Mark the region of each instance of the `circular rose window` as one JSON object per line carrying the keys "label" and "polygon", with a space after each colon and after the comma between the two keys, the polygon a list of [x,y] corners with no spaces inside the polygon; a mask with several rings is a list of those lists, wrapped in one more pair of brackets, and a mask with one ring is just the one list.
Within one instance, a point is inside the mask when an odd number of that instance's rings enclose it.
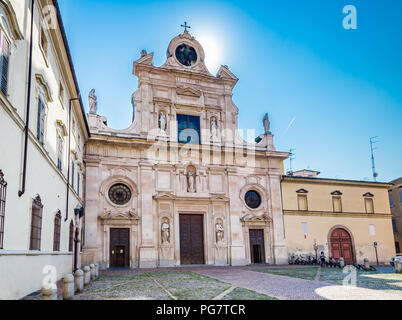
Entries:
{"label": "circular rose window", "polygon": [[125,185],[123,184],[115,184],[110,188],[108,193],[109,197],[109,198],[114,204],[121,205],[127,204],[130,201],[131,197],[131,192],[129,188]]}
{"label": "circular rose window", "polygon": [[259,194],[255,191],[253,190],[249,190],[245,195],[245,201],[248,207],[254,209],[258,208],[261,204],[261,198]]}
{"label": "circular rose window", "polygon": [[197,60],[197,54],[194,48],[186,44],[180,44],[176,49],[175,54],[178,61],[185,66],[191,66],[195,64]]}

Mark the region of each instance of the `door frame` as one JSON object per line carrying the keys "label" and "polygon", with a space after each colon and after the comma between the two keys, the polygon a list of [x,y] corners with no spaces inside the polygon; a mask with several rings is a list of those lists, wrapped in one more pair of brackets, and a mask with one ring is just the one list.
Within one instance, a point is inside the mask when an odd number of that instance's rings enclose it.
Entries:
{"label": "door frame", "polygon": [[254,254],[252,254],[253,247],[252,249],[251,242],[250,231],[253,230],[261,230],[262,234],[262,238],[263,242],[261,246],[262,246],[260,255],[263,261],[259,262],[263,264],[266,263],[267,263],[266,251],[265,230],[264,228],[249,228],[248,231],[248,238],[250,261],[251,265],[257,263],[252,261],[252,256],[253,258]]}
{"label": "door frame", "polygon": [[[128,248],[126,248],[126,256],[128,260],[127,263],[125,262],[127,265],[122,268],[129,268],[130,266],[131,255],[130,252],[131,247],[130,245],[131,239],[130,234],[131,236],[131,229],[127,227],[110,227],[109,230],[109,267],[110,267],[112,260],[112,247],[111,236],[112,234],[111,229],[116,229],[125,230],[128,232],[128,236],[127,243]],[[118,245],[116,246],[120,246],[122,245]]]}
{"label": "door frame", "polygon": [[186,211],[184,212],[179,211],[178,213],[177,211],[177,228],[178,232],[176,234],[177,251],[178,255],[176,260],[178,261],[178,265],[182,265],[181,261],[180,250],[181,252],[180,233],[180,215],[201,215],[203,220],[202,226],[203,228],[203,241],[204,261],[204,265],[208,265],[208,248],[207,229],[208,226],[207,221],[207,216],[206,212],[199,212],[195,211],[191,212]]}
{"label": "door frame", "polygon": [[355,244],[353,234],[348,228],[343,225],[334,225],[329,231],[327,237],[328,248],[329,256],[332,256],[332,249],[331,236],[334,230],[339,229],[344,229],[349,235],[351,239],[352,253],[353,259],[352,259],[355,264],[357,260],[356,259]]}

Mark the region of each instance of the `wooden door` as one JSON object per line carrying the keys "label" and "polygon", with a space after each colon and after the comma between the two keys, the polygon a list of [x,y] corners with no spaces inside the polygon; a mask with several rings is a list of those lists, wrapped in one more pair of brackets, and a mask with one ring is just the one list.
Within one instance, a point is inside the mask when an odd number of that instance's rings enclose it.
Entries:
{"label": "wooden door", "polygon": [[249,230],[250,242],[250,251],[251,263],[265,263],[265,256],[264,235],[264,230],[262,229],[251,229]]}
{"label": "wooden door", "polygon": [[129,228],[110,228],[110,267],[129,267]]}
{"label": "wooden door", "polygon": [[182,265],[189,264],[204,264],[204,248],[203,225],[203,215],[184,215],[180,215],[180,261]]}
{"label": "wooden door", "polygon": [[353,264],[354,261],[353,257],[353,253],[352,242],[350,234],[344,229],[338,228],[333,231],[330,238],[331,244],[331,254],[333,258],[338,259],[343,256],[345,264]]}

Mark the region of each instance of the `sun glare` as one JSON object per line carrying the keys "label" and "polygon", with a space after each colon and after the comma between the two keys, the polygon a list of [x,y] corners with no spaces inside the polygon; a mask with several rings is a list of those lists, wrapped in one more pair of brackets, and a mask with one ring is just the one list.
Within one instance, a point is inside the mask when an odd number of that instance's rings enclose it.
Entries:
{"label": "sun glare", "polygon": [[222,48],[223,42],[219,40],[217,36],[212,34],[212,32],[204,33],[197,35],[197,39],[203,47],[205,54],[205,63],[209,71],[213,74],[217,72],[221,64],[223,64],[222,57]]}

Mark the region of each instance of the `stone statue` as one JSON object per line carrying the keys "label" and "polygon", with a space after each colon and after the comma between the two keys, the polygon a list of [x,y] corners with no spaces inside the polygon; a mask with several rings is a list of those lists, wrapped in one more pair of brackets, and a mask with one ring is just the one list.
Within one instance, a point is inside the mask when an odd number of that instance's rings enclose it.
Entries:
{"label": "stone statue", "polygon": [[88,97],[89,101],[89,106],[90,110],[89,113],[92,114],[97,114],[97,96],[95,94],[95,89],[92,89],[90,92]]}
{"label": "stone statue", "polygon": [[270,129],[270,123],[268,115],[268,113],[266,113],[263,119],[264,131],[265,131],[264,134],[271,134]]}
{"label": "stone statue", "polygon": [[161,229],[161,240],[162,244],[169,244],[170,242],[170,226],[167,219],[166,219],[162,222]]}
{"label": "stone statue", "polygon": [[188,173],[188,178],[187,176],[188,184],[188,192],[193,193],[197,192],[196,191],[195,186],[195,180],[194,173],[191,169]]}
{"label": "stone statue", "polygon": [[166,132],[166,125],[167,123],[165,114],[162,111],[159,116],[159,127],[161,132]]}
{"label": "stone statue", "polygon": [[217,139],[218,137],[217,126],[217,122],[216,118],[213,118],[211,121],[211,131],[212,137],[213,139]]}
{"label": "stone statue", "polygon": [[222,243],[224,239],[224,228],[222,222],[219,220],[218,220],[215,226],[216,230],[216,242],[218,243]]}

